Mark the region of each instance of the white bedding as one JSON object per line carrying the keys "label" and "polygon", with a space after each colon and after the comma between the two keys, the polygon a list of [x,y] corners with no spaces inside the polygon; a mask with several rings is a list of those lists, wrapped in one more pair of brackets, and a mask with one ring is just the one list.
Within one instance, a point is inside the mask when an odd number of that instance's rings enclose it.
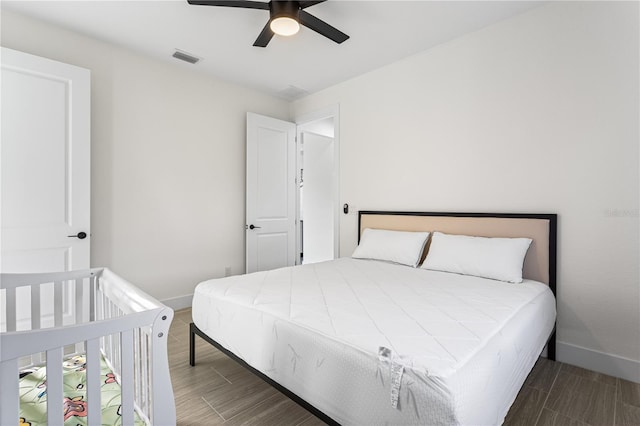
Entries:
{"label": "white bedding", "polygon": [[[251,365],[309,402],[342,424],[366,425],[381,424],[405,425],[414,424],[500,424],[551,333],[555,320],[555,300],[547,285],[529,280],[514,284],[375,261],[345,258],[334,261],[287,268],[202,282],[195,290],[192,310],[194,322],[198,328]],[[380,347],[390,348],[395,363],[405,367],[400,383],[398,407],[392,408],[389,364],[377,356]]]}

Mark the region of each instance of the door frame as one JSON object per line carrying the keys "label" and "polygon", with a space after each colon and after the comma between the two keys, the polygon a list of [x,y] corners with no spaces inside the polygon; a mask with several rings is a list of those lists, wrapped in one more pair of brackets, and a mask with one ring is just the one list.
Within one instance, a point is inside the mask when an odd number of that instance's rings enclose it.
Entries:
{"label": "door frame", "polygon": [[[322,109],[298,115],[294,119],[296,126],[296,182],[300,182],[300,142],[306,125],[329,118],[333,118],[334,130],[334,186],[333,190],[334,200],[334,258],[340,258],[340,154],[340,136],[339,113],[339,103]],[[296,264],[300,264],[301,240],[300,217],[300,195],[299,186],[296,184]]]}

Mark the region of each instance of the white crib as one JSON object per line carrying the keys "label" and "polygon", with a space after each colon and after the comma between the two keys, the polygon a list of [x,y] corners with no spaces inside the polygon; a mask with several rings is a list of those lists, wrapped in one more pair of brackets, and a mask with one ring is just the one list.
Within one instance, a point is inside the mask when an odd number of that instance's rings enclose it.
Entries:
{"label": "white crib", "polygon": [[100,384],[100,363],[103,356],[121,387],[121,419],[123,425],[133,425],[136,414],[148,425],[172,425],[176,423],[175,406],[168,365],[167,342],[169,328],[174,311],[104,267],[88,270],[57,273],[23,274],[0,274],[0,425],[16,425],[19,421],[19,372],[26,368],[46,365],[47,393],[47,424],[54,425],[63,424],[63,359],[82,353],[86,358],[86,389],[87,425],[101,425]]}

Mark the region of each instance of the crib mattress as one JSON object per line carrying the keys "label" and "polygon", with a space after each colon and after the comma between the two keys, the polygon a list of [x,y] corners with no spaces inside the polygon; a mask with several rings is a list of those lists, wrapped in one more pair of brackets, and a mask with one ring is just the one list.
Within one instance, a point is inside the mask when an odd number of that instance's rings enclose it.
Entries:
{"label": "crib mattress", "polygon": [[[85,359],[81,356],[75,356],[64,361],[63,366],[63,402],[64,424],[71,426],[87,425],[86,382]],[[41,367],[36,369],[20,372],[20,425],[31,426],[47,425],[46,367]],[[101,362],[101,394],[102,424],[107,425],[121,425],[120,407],[121,403],[121,390],[112,371],[102,357]],[[145,425],[136,412],[135,417],[135,425]]]}
{"label": "crib mattress", "polygon": [[555,321],[555,299],[545,284],[527,280],[518,285],[480,278],[413,268],[382,262],[344,258],[337,260],[203,282],[196,287],[193,302],[193,319],[198,328],[251,365],[343,424],[500,424],[547,341]]}

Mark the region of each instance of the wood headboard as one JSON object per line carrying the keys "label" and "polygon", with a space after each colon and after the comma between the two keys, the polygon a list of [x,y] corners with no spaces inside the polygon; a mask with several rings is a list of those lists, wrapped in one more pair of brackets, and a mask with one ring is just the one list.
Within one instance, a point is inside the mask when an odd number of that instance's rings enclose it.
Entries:
{"label": "wood headboard", "polygon": [[[525,258],[522,277],[542,282],[549,285],[555,296],[556,290],[557,223],[557,214],[486,213],[457,213],[421,212],[359,211],[358,243],[362,232],[366,228],[383,229],[407,231],[437,231],[450,234],[466,235],[488,237],[527,237],[533,240]],[[425,252],[424,257],[428,251],[428,246]]]}

